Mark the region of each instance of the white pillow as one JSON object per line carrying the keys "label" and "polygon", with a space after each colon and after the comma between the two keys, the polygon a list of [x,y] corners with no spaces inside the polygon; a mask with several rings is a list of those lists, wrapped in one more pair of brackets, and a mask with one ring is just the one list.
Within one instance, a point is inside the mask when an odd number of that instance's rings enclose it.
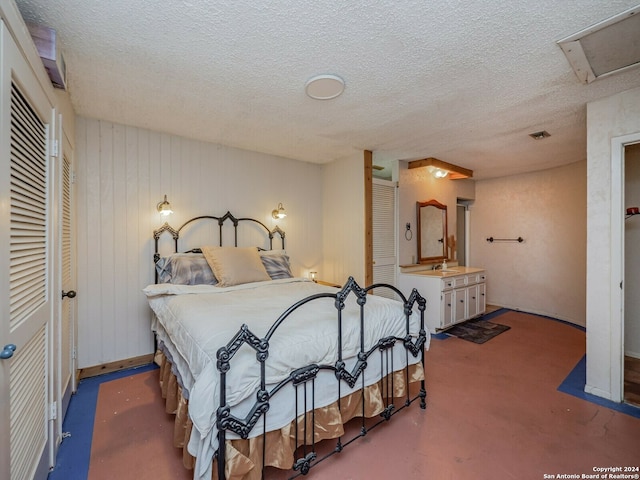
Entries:
{"label": "white pillow", "polygon": [[204,246],[202,249],[203,254],[218,281],[218,286],[223,287],[261,281],[266,281],[271,279],[262,262],[260,256],[256,247],[248,247],[244,248],[234,247]]}
{"label": "white pillow", "polygon": [[260,256],[270,256],[287,255],[286,250],[281,249],[278,249],[274,250],[260,250],[259,253]]}

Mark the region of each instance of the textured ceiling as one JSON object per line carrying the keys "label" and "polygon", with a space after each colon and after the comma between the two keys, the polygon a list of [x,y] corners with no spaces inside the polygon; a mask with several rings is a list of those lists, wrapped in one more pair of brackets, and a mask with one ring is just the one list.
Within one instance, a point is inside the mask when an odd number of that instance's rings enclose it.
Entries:
{"label": "textured ceiling", "polygon": [[[368,150],[374,151],[376,161],[433,157],[474,170],[475,178],[488,178],[552,167],[586,159],[586,103],[640,85],[640,70],[627,71],[586,85],[578,80],[556,41],[636,5],[637,0],[516,0],[506,1],[473,0],[462,2],[447,0],[315,0],[309,3],[298,0],[175,0],[16,0],[25,20],[55,28],[67,63],[68,89],[77,114],[305,161],[323,163]],[[335,100],[317,101],[305,96],[304,83],[315,74],[339,74],[346,82],[345,92]],[[527,134],[546,129],[552,137],[536,142]]]}

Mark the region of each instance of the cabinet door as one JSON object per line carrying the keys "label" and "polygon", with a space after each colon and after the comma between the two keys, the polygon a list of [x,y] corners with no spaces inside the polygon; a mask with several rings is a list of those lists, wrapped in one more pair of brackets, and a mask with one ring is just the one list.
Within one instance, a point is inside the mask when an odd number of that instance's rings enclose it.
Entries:
{"label": "cabinet door", "polygon": [[455,305],[455,308],[453,312],[454,316],[453,322],[456,323],[463,321],[467,318],[467,288],[453,290],[455,291],[453,297]]}
{"label": "cabinet door", "polygon": [[441,323],[440,327],[445,328],[449,326],[453,323],[453,314],[454,310],[453,305],[454,299],[454,295],[452,290],[442,292],[441,303]]}
{"label": "cabinet door", "polygon": [[478,295],[479,285],[473,285],[467,288],[467,305],[468,311],[467,318],[473,318],[479,313],[478,308]]}
{"label": "cabinet door", "polygon": [[480,314],[484,313],[486,309],[486,285],[485,283],[481,283],[477,285],[478,291],[478,296],[477,313]]}

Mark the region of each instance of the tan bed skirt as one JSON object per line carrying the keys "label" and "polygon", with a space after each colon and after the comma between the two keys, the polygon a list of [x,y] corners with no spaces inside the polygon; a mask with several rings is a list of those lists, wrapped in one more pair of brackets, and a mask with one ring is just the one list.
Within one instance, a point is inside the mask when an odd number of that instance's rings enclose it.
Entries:
{"label": "tan bed skirt", "polygon": [[[183,398],[182,391],[175,376],[171,371],[171,362],[159,351],[154,359],[160,367],[160,384],[163,397],[166,401],[166,412],[175,415],[175,420],[173,441],[174,446],[183,450],[183,464],[188,469],[194,469],[196,459],[188,453],[187,446],[193,426],[188,414],[188,401]],[[225,471],[227,480],[257,480],[261,479],[262,435],[251,439],[226,440],[226,462]],[[362,395],[359,391],[341,399],[339,408],[337,402],[315,410],[315,441],[331,438],[338,438],[344,434],[344,424],[354,417],[361,416],[362,408]],[[266,434],[267,444],[265,465],[287,470],[291,469],[294,461],[295,441],[295,424],[298,423],[298,443],[302,444],[304,437],[304,416],[300,416],[298,420],[280,429]],[[365,416],[369,418],[380,414],[385,407],[386,390],[391,383],[383,380],[366,388],[364,392]],[[407,395],[404,369],[394,373],[393,383],[394,397],[401,398]],[[413,384],[422,380],[424,376],[422,364],[419,362],[409,367],[409,383]],[[212,479],[217,480],[217,470],[214,464]],[[311,436],[310,422],[306,431]],[[308,421],[311,422],[311,416],[307,415]]]}

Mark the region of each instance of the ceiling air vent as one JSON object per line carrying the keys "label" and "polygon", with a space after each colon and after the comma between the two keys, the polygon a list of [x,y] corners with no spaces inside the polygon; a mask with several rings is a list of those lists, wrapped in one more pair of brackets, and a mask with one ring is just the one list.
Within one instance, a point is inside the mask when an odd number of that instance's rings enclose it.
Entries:
{"label": "ceiling air vent", "polygon": [[35,46],[48,74],[53,86],[57,88],[66,89],[66,67],[63,56],[56,39],[56,31],[48,27],[28,23],[27,26]]}
{"label": "ceiling air vent", "polygon": [[590,83],[599,78],[640,66],[640,4],[617,15],[583,30],[557,42],[564,52],[568,60],[581,82]]}

